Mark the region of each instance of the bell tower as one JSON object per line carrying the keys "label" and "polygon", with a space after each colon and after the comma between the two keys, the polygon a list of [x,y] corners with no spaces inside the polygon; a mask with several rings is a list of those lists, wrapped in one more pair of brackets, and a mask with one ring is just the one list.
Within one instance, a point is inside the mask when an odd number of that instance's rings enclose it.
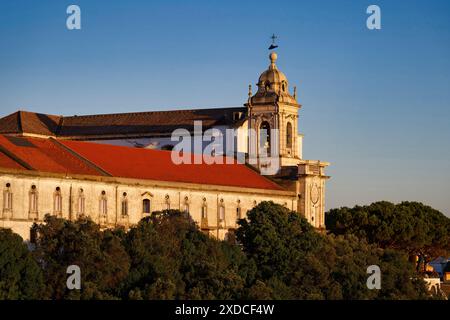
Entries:
{"label": "bell tower", "polygon": [[[249,99],[245,105],[248,109],[248,126],[249,130],[248,141],[249,160],[252,154],[256,155],[257,161],[249,162],[259,170],[261,174],[269,176],[287,190],[295,191],[297,195],[297,211],[303,216],[315,227],[323,230],[325,226],[325,182],[329,178],[325,173],[325,169],[330,163],[317,160],[304,160],[302,152],[303,136],[298,133],[298,114],[301,106],[297,101],[297,91],[294,87],[291,95],[287,78],[276,66],[277,54],[273,52],[269,54],[270,66],[260,75],[257,85],[257,92],[253,95],[249,87]],[[271,166],[271,170],[264,169]]]}
{"label": "bell tower", "polygon": [[269,55],[270,63],[269,68],[260,75],[257,85],[257,91],[253,96],[249,93],[249,98],[247,103],[249,120],[249,128],[253,130],[254,134],[249,136],[249,145],[254,147],[259,160],[258,165],[259,168],[264,165],[261,155],[266,154],[272,157],[277,157],[279,162],[279,167],[296,166],[302,158],[302,135],[298,135],[298,112],[301,107],[296,98],[296,88],[290,93],[287,77],[276,67],[277,54],[273,52]]}

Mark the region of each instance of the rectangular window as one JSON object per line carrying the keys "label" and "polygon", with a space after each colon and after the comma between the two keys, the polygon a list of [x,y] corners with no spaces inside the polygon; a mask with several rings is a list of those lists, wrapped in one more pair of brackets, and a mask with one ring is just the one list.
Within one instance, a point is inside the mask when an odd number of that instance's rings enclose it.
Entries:
{"label": "rectangular window", "polygon": [[207,208],[206,206],[202,206],[201,210],[202,218],[205,219],[207,218]]}
{"label": "rectangular window", "polygon": [[127,216],[128,214],[128,202],[127,200],[123,200],[122,203],[121,208],[121,212],[122,216]]}
{"label": "rectangular window", "polygon": [[13,195],[11,191],[9,190],[5,190],[3,194],[3,207],[4,211],[12,211],[12,205]]}
{"label": "rectangular window", "polygon": [[151,201],[148,199],[144,199],[143,202],[143,213],[146,214],[150,214],[151,212]]}
{"label": "rectangular window", "polygon": [[54,213],[57,214],[61,214],[62,210],[62,198],[61,194],[55,194],[54,199]]}
{"label": "rectangular window", "polygon": [[241,209],[242,208],[238,207],[236,209],[236,217],[237,219],[241,219]]}
{"label": "rectangular window", "polygon": [[224,221],[225,217],[225,208],[224,206],[220,206],[219,209],[219,219],[220,221]]}
{"label": "rectangular window", "polygon": [[85,213],[85,200],[84,196],[79,196],[78,201],[78,214],[80,215],[84,215]]}
{"label": "rectangular window", "polygon": [[104,198],[102,200],[101,198],[100,205],[100,212],[102,215],[106,215],[107,213],[107,200],[108,199]]}
{"label": "rectangular window", "polygon": [[29,211],[32,213],[37,213],[38,209],[38,197],[36,192],[31,192],[30,195]]}

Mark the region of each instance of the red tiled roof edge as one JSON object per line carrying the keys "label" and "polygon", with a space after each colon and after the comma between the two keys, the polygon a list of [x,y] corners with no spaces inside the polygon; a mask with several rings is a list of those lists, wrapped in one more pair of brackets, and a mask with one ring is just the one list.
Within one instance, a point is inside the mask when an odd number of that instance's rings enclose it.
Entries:
{"label": "red tiled roof edge", "polygon": [[9,150],[0,145],[0,152],[1,152],[8,157],[23,167],[28,170],[35,170],[33,167],[19,157]]}
{"label": "red tiled roof edge", "polygon": [[78,159],[83,162],[88,166],[94,169],[104,176],[109,176],[111,177],[114,176],[96,164],[81,155],[73,150],[69,147],[63,144],[59,141],[58,140],[51,137],[48,139],[60,148],[74,156]]}

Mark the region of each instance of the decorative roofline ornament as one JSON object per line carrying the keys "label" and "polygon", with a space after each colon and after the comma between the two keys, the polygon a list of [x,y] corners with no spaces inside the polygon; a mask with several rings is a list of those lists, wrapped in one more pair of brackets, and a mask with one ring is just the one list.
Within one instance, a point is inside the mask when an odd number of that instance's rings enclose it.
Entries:
{"label": "decorative roofline ornament", "polygon": [[275,41],[278,37],[274,34],[271,36],[272,42],[273,43],[269,46],[268,50],[272,50],[278,47],[278,45],[276,45]]}

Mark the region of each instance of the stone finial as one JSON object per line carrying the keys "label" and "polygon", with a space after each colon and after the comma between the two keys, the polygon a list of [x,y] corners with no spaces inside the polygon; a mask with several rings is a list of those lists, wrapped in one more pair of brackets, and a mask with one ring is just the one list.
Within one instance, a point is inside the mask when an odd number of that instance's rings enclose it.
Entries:
{"label": "stone finial", "polygon": [[297,99],[297,88],[298,87],[294,86],[294,90],[293,95],[294,99]]}
{"label": "stone finial", "polygon": [[252,88],[251,84],[249,84],[248,89],[248,97],[250,98],[252,95]]}
{"label": "stone finial", "polygon": [[277,54],[276,52],[272,52],[272,54],[271,52],[269,56],[271,63],[270,68],[272,69],[276,69],[276,67],[275,63],[277,59]]}

